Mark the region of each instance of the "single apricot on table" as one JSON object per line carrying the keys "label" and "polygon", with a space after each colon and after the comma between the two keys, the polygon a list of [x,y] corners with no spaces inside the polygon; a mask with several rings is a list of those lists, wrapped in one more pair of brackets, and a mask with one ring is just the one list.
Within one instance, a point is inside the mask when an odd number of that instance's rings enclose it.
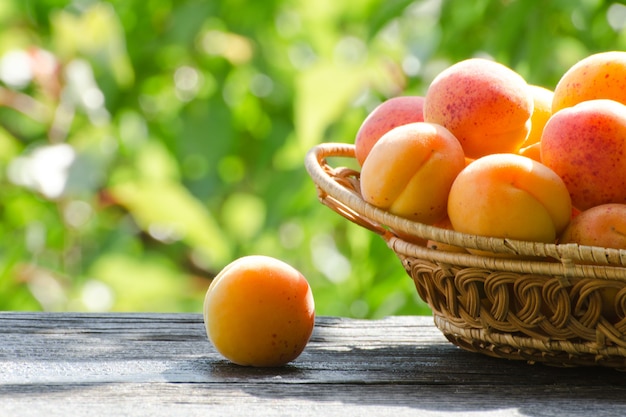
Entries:
{"label": "single apricot on table", "polygon": [[[475,160],[458,175],[451,188],[448,203],[448,215],[454,230],[464,233],[492,237],[549,243],[553,243],[569,223],[572,211],[571,201],[568,191],[560,177],[546,166],[532,159],[515,154],[491,154]],[[469,249],[471,253],[482,252]]]}
{"label": "single apricot on table", "polygon": [[384,101],[371,111],[362,123],[355,137],[355,157],[360,166],[362,166],[371,149],[378,140],[387,132],[395,127],[410,123],[423,121],[423,106],[424,98],[421,96],[396,96],[388,99]]}
{"label": "single apricot on table", "polygon": [[361,195],[366,202],[400,217],[427,224],[437,222],[445,217],[449,189],[455,177],[465,166],[465,159],[461,146],[456,138],[446,129],[439,125],[422,122],[417,122],[396,127],[385,134],[373,147],[361,170],[360,179]]}
{"label": "single apricot on table", "polygon": [[470,58],[452,65],[438,74],[430,84],[425,95],[424,110],[424,121],[439,124],[447,128],[461,143],[466,156],[473,159],[492,153],[515,153],[526,139],[530,129],[530,120],[533,109],[533,99],[527,83],[522,76],[506,66],[491,60],[479,58]]}
{"label": "single apricot on table", "polygon": [[268,256],[253,255],[240,258],[227,265],[213,280],[206,293],[203,310],[205,327],[209,339],[219,353],[232,362],[238,365],[260,367],[273,367],[285,365],[298,357],[306,346],[313,330],[315,318],[314,300],[311,289],[305,277],[297,270],[287,263]]}
{"label": "single apricot on table", "polygon": [[571,195],[573,205],[582,211],[597,205],[609,203],[626,203],[626,105],[606,98],[586,101],[558,111],[548,121],[543,131],[540,150],[542,162],[557,173],[564,181]]}

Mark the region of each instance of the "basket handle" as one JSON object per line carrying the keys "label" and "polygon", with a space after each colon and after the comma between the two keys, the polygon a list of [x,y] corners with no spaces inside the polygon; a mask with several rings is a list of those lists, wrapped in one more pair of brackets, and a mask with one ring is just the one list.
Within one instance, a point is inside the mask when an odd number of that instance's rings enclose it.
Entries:
{"label": "basket handle", "polygon": [[[308,152],[305,161],[305,165],[310,175],[315,178],[326,181],[330,179],[340,185],[342,190],[347,193],[352,193],[357,198],[359,198],[359,171],[344,167],[333,168],[325,162],[328,156],[339,157],[354,158],[354,146],[346,144],[333,144],[332,146],[316,147]],[[363,216],[336,198],[331,195],[323,188],[319,185],[322,181],[314,181],[320,202],[348,220],[381,236],[386,240],[395,235],[388,229],[381,224],[373,221]]]}
{"label": "basket handle", "polygon": [[323,204],[350,221],[375,233],[383,237],[387,242],[392,236],[396,236],[392,232],[383,226],[364,217],[347,206],[326,193],[325,191],[318,187],[317,187],[319,199]]}

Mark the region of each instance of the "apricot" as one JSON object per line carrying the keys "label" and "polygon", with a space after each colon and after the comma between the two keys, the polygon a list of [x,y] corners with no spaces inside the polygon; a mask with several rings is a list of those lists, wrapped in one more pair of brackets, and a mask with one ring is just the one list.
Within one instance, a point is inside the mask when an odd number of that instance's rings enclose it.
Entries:
{"label": "apricot", "polygon": [[373,145],[387,132],[395,127],[410,123],[423,121],[423,106],[424,98],[421,96],[399,96],[390,98],[384,101],[371,111],[361,125],[356,135],[355,142],[355,156],[360,166],[362,166]]}
{"label": "apricot", "polygon": [[562,234],[559,240],[560,243],[576,243],[582,245],[606,247],[604,248],[626,249],[626,204],[619,204],[612,203],[595,206],[581,212],[573,218],[568,226]]}
{"label": "apricot", "polygon": [[597,99],[583,102],[556,112],[549,120],[544,129],[541,141],[541,161],[556,172],[564,181],[571,195],[573,205],[581,210],[605,203],[626,203],[626,105],[607,99]]}
{"label": "apricot", "polygon": [[263,367],[281,366],[297,358],[305,348],[312,333],[315,318],[314,301],[311,289],[305,277],[297,270],[285,262],[266,256],[255,255],[240,258],[227,265],[213,280],[207,291],[204,302],[204,320],[207,336],[218,352],[233,363],[246,366]]}
{"label": "apricot", "polygon": [[365,201],[398,216],[422,223],[431,224],[445,217],[449,189],[456,176],[465,166],[465,158],[460,143],[448,130],[439,125],[422,122],[417,122],[396,127],[384,134],[372,149],[362,168],[360,178],[361,193]]}
{"label": "apricot", "polygon": [[541,162],[541,144],[538,142],[522,148],[517,152],[519,155],[527,157],[532,159],[538,162]]}
{"label": "apricot", "polygon": [[525,140],[530,130],[530,120],[533,109],[533,98],[525,80],[513,70],[497,62],[480,58],[471,58],[452,65],[437,75],[430,85],[425,95],[424,110],[424,121],[440,124],[447,128],[461,143],[466,156],[474,159],[492,153],[516,152]]}
{"label": "apricot", "polygon": [[[578,213],[572,220],[559,239],[559,243],[576,243],[580,245],[606,247],[604,248],[626,249],[626,204],[613,204],[598,205]],[[611,286],[607,284],[599,289],[599,293],[602,301],[602,315],[610,320],[614,320],[618,318],[615,300],[617,293],[622,286],[616,284]]]}
{"label": "apricot", "polygon": [[596,99],[611,99],[626,104],[626,51],[609,51],[590,55],[577,62],[566,71],[556,85],[552,105],[552,112],[555,113],[559,110],[573,106],[581,102]]}
{"label": "apricot", "polygon": [[529,84],[529,89],[533,98],[533,111],[530,120],[530,130],[527,137],[517,152],[520,155],[528,157],[541,163],[540,144],[541,136],[546,123],[552,115],[551,109],[553,96],[553,91],[541,86]]}
{"label": "apricot", "polygon": [[554,95],[553,91],[538,85],[528,85],[533,99],[533,109],[530,120],[531,124],[530,131],[525,141],[522,143],[521,148],[526,148],[532,145],[540,142],[544,126],[552,115],[552,104]]}
{"label": "apricot", "polygon": [[554,243],[569,222],[572,210],[569,193],[560,177],[546,166],[532,159],[515,154],[491,154],[475,160],[458,175],[451,187],[448,203],[448,215],[454,230],[465,233],[493,237],[550,243]]}

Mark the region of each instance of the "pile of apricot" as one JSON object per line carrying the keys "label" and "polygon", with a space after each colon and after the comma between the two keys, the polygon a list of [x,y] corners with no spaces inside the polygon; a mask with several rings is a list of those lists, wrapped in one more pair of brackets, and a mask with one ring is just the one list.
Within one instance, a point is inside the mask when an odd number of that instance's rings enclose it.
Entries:
{"label": "pile of apricot", "polygon": [[[423,96],[404,96],[387,99],[371,112],[363,122],[355,137],[355,156],[361,167],[361,193],[365,201],[400,217],[476,235],[550,243],[572,243],[626,249],[626,52],[612,51],[590,55],[570,67],[553,88],[529,84],[522,76],[505,65],[484,58],[472,58],[452,64],[434,78]],[[438,249],[463,250],[438,245]]]}

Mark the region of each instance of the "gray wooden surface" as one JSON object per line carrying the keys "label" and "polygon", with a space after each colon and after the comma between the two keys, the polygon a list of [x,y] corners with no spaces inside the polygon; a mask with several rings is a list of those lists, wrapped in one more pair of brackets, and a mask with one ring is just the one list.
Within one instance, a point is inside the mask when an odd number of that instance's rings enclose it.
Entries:
{"label": "gray wooden surface", "polygon": [[0,416],[264,416],[534,416],[626,416],[626,374],[607,368],[556,368],[491,358],[461,350],[448,342],[433,325],[431,317],[395,317],[374,321],[319,317],[310,343],[298,359],[286,367],[274,369],[256,369],[232,365],[216,353],[206,338],[201,316],[185,314],[110,314],[0,313]]}

